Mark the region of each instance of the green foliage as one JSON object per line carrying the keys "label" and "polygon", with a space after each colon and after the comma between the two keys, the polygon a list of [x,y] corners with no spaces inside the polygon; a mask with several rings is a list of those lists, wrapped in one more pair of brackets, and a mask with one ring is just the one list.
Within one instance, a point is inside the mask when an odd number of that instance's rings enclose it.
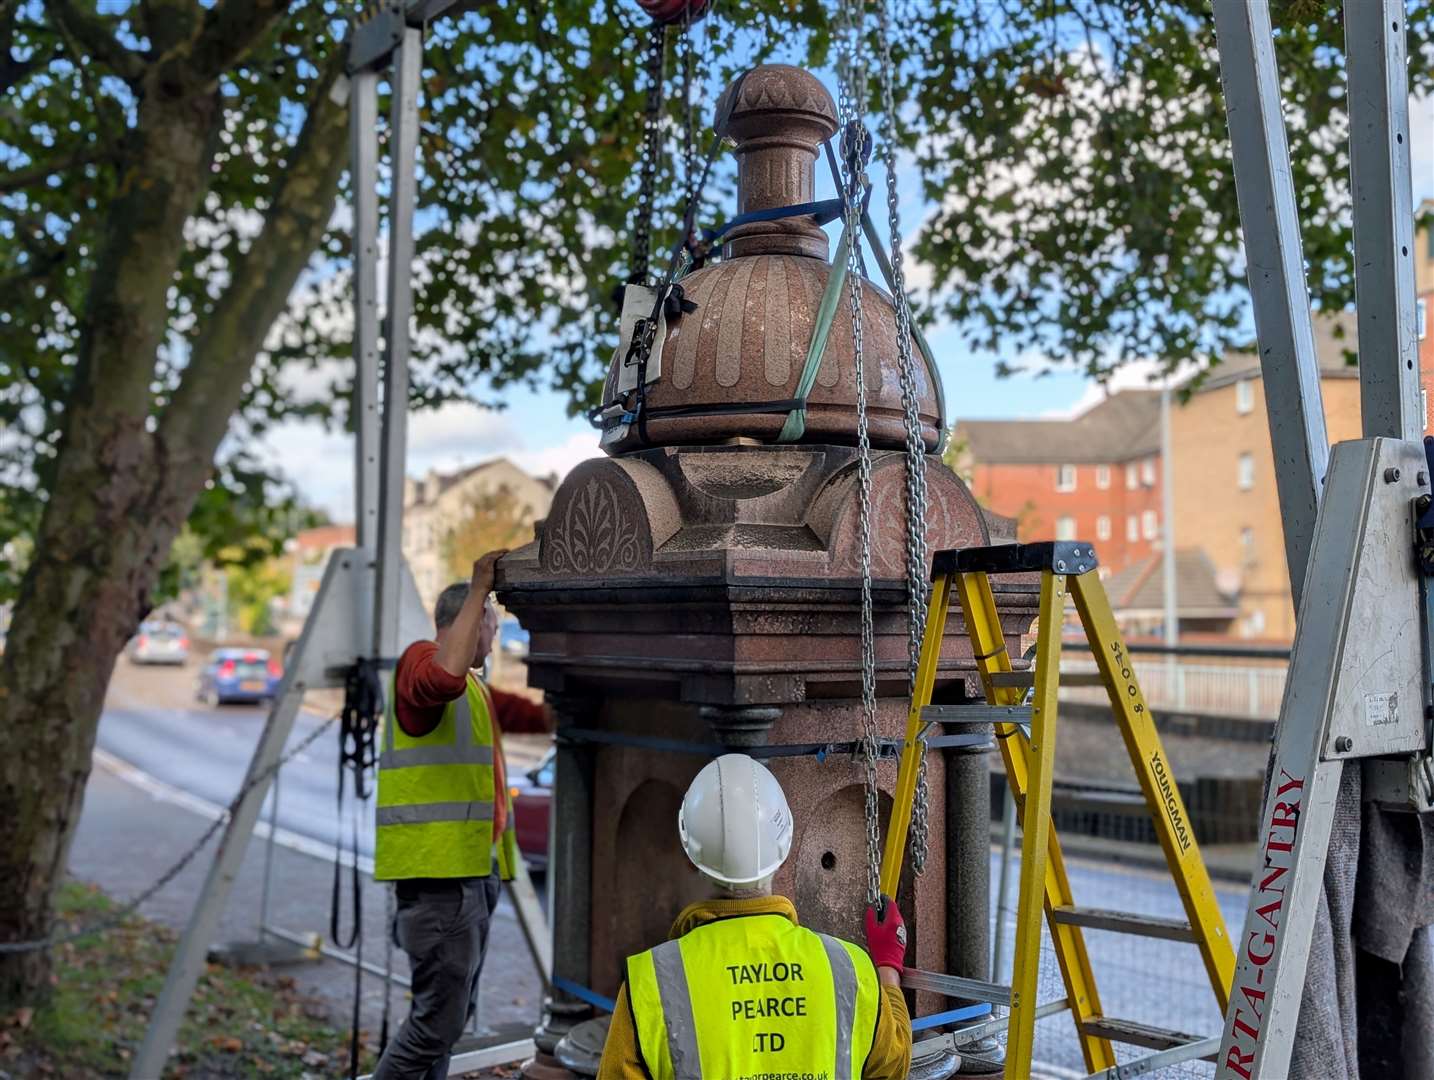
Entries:
{"label": "green foliage", "polygon": [[[1237,205],[1209,0],[1059,0],[1050,4],[938,2],[917,20],[905,59],[921,121],[909,135],[937,211],[920,234],[915,253],[934,270],[936,309],[960,323],[978,349],[1028,351],[1099,374],[1131,358],[1157,358],[1171,365],[1247,340],[1248,317]],[[1348,150],[1341,5],[1317,0],[1289,0],[1272,5],[1311,300],[1325,310],[1341,310],[1354,302],[1349,231]],[[1408,20],[1411,92],[1428,93],[1434,7],[1411,3]]]}
{"label": "green foliage", "polygon": [[969,485],[972,479],[970,464],[970,441],[968,436],[958,428],[953,428],[943,455],[943,463]]}
{"label": "green foliage", "polygon": [[534,536],[534,521],[531,507],[520,503],[506,484],[493,491],[478,493],[468,500],[462,517],[442,537],[440,549],[451,580],[468,580],[471,576],[474,561],[487,552],[502,549],[513,549],[531,541]]}
{"label": "green foliage", "polygon": [[276,628],[272,618],[272,605],[275,600],[288,595],[292,585],[291,565],[288,559],[270,558],[260,562],[235,562],[227,572],[228,614],[233,623],[241,632],[256,636],[265,636],[274,633]]}
{"label": "green foliage", "polygon": [[[1098,374],[1131,357],[1157,357],[1169,363],[1214,352],[1248,328],[1235,198],[1208,0],[938,0],[901,8],[893,38],[905,140],[937,211],[921,226],[913,249],[934,275],[929,307],[958,323],[972,344],[996,357],[1030,352]],[[558,0],[544,5],[476,4],[430,28],[424,73],[413,399],[421,403],[495,392],[518,380],[568,391],[574,410],[591,403],[612,341],[611,286],[626,275],[645,89],[641,70],[646,26],[634,3]],[[144,5],[93,14],[64,3],[0,0],[0,89],[9,91],[0,119],[0,212],[0,408],[0,470],[15,481],[0,498],[0,541],[32,530],[53,472],[104,217],[123,181],[115,162],[136,118],[136,67],[157,63],[168,43]],[[155,359],[149,415],[165,413],[194,343],[298,150],[305,105],[355,8],[335,0],[299,0],[218,80],[225,118],[207,192],[188,224],[189,249],[168,292],[166,342]],[[1341,18],[1333,2],[1288,0],[1273,8],[1313,301],[1328,310],[1352,303]],[[350,284],[346,214],[339,214],[253,371],[233,434],[237,446],[286,416],[347,423]],[[720,7],[695,68],[703,86],[702,127],[710,122],[712,92],[740,67],[768,57],[822,65],[830,48],[829,7],[812,0],[756,0]],[[1428,92],[1434,7],[1412,4],[1408,24],[1412,90]],[[663,178],[655,254],[673,241],[679,183],[670,167]],[[190,528],[212,544],[233,538],[224,508],[202,504]],[[729,190],[729,173],[718,171],[703,218],[716,220]],[[682,108],[670,100],[669,164],[681,157]],[[224,0],[196,11],[238,18],[248,0]]]}

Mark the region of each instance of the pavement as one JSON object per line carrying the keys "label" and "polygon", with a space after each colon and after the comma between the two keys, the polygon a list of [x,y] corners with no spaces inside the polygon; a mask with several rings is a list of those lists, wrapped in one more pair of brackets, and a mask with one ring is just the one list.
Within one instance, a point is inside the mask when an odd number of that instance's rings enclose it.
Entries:
{"label": "pavement", "polygon": [[[265,719],[262,708],[206,708],[192,701],[197,661],[182,669],[134,667],[121,660],[101,723],[95,761],[70,856],[70,872],[124,902],[140,893],[196,842],[238,788]],[[336,738],[323,735],[282,772],[277,841],[272,847],[267,923],[327,942],[334,871],[332,842],[338,831],[335,802]],[[495,916],[485,975],[481,984],[476,1034],[494,1036],[530,1032],[540,1016],[542,993],[537,969],[522,937],[514,910],[506,894]],[[220,924],[218,942],[255,942],[259,934],[265,864],[271,853],[261,831],[249,847]],[[329,957],[283,967],[300,991],[323,1003],[336,1026],[347,1027],[353,1004],[354,968]],[[141,915],[180,931],[184,927],[212,861],[215,838],[167,887],[140,907]],[[362,873],[363,957],[383,967],[386,891]],[[365,973],[362,982],[361,1026],[376,1038],[385,1002],[381,977]],[[510,749],[511,766],[518,769],[540,757],[543,740],[516,736]],[[406,990],[394,985],[391,998],[394,1028],[407,1010]],[[323,715],[305,712],[296,725],[295,741],[324,721]],[[350,872],[343,869],[343,928],[350,926]],[[372,856],[372,824],[360,825],[361,855]],[[407,977],[407,957],[395,948],[392,970]]]}

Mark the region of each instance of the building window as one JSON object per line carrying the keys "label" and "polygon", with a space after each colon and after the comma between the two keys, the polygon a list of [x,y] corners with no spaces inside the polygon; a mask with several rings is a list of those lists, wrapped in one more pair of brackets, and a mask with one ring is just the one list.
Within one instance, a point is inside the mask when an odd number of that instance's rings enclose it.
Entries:
{"label": "building window", "polygon": [[1108,465],[1097,465],[1095,472],[1095,482],[1098,489],[1104,490],[1109,488],[1111,479],[1110,468]]}
{"label": "building window", "polygon": [[1141,464],[1142,481],[1146,487],[1153,487],[1156,482],[1156,476],[1155,459],[1148,459]]}
{"label": "building window", "polygon": [[1136,490],[1139,485],[1139,479],[1138,466],[1132,463],[1127,465],[1125,470],[1127,490]]}
{"label": "building window", "polygon": [[1143,537],[1148,540],[1153,540],[1157,538],[1159,534],[1159,519],[1156,511],[1152,510],[1146,510],[1142,515]]}
{"label": "building window", "polygon": [[1241,490],[1251,490],[1254,486],[1254,461],[1252,453],[1246,452],[1239,455],[1237,476],[1238,486]]}
{"label": "building window", "polygon": [[1250,612],[1244,621],[1244,636],[1249,637],[1256,637],[1264,633],[1266,625],[1265,615],[1262,609],[1256,608]]}
{"label": "building window", "polygon": [[1416,331],[1418,340],[1423,340],[1426,335],[1426,301],[1423,297],[1416,300]]}
{"label": "building window", "polygon": [[1102,541],[1109,540],[1111,535],[1111,524],[1109,516],[1105,515],[1101,515],[1097,518],[1096,525],[1096,531],[1097,539]]}
{"label": "building window", "polygon": [[1428,389],[1421,386],[1420,393],[1421,411],[1424,430],[1428,431],[1429,425],[1428,396]]}
{"label": "building window", "polygon": [[1139,523],[1138,518],[1134,515],[1127,516],[1127,524],[1126,533],[1128,541],[1137,541],[1139,538]]}
{"label": "building window", "polygon": [[1255,540],[1254,529],[1245,526],[1241,531],[1240,538],[1243,561],[1246,566],[1254,565],[1255,557]]}
{"label": "building window", "polygon": [[1236,406],[1238,414],[1247,414],[1253,411],[1254,406],[1253,379],[1242,379],[1236,382]]}
{"label": "building window", "polygon": [[1056,519],[1056,539],[1062,541],[1076,540],[1076,523],[1074,518],[1069,516],[1063,516]]}
{"label": "building window", "polygon": [[1076,490],[1076,467],[1072,465],[1059,465],[1057,469],[1056,490],[1060,492],[1071,492]]}

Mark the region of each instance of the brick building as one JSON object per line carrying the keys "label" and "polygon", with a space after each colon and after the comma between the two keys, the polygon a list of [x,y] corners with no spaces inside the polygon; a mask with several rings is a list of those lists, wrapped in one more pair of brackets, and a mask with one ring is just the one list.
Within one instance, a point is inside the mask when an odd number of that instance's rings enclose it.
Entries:
{"label": "brick building", "polygon": [[1073,418],[1044,420],[961,420],[955,425],[956,467],[984,507],[1016,520],[1018,540],[1083,539],[1094,541],[1104,569],[1114,573],[1151,555],[1157,549],[1161,528],[1159,392],[1144,390],[1119,391]]}

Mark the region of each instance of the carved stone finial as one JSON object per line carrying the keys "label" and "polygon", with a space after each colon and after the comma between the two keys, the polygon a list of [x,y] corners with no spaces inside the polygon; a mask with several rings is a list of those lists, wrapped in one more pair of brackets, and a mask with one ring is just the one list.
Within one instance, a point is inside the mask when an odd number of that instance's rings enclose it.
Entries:
{"label": "carved stone finial", "polygon": [[[723,116],[732,92],[739,95],[727,132],[736,142],[739,162],[738,214],[810,202],[815,195],[815,165],[821,142],[837,132],[837,112],[831,95],[814,75],[790,65],[761,65],[729,86],[717,104],[717,116]],[[725,257],[764,254],[802,255],[826,260],[828,253],[827,236],[811,217],[796,217],[739,226],[727,235]]]}

